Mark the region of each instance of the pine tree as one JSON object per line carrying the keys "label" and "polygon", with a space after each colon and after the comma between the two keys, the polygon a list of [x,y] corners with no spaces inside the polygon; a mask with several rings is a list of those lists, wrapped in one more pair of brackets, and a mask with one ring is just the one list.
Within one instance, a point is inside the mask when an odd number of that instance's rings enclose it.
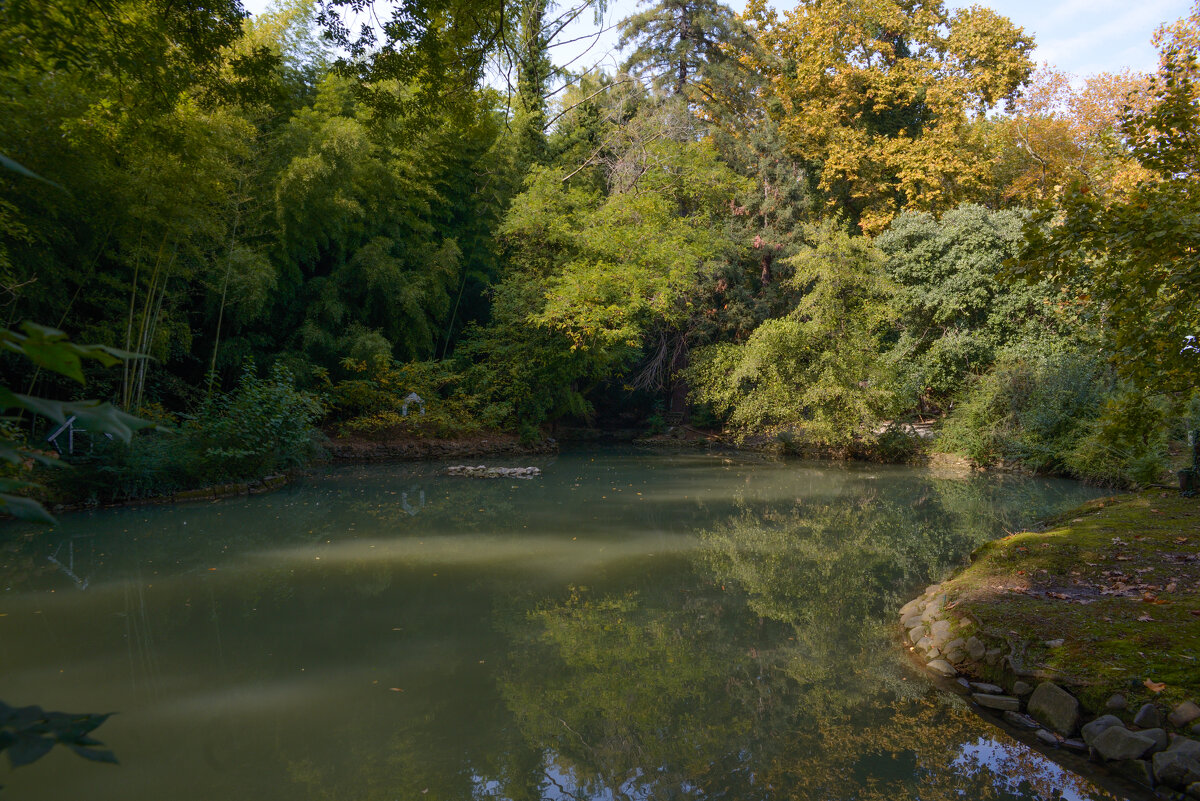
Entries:
{"label": "pine tree", "polygon": [[546,19],[550,6],[549,0],[521,0],[519,6],[518,39],[513,56],[516,64],[518,82],[514,105],[512,126],[516,143],[518,164],[524,172],[530,165],[544,163],[547,151],[546,124],[546,101],[553,69],[548,50],[549,44]]}
{"label": "pine tree", "polygon": [[[637,47],[624,64],[624,70],[650,78],[655,87],[661,89],[669,87],[672,94],[680,95],[713,78],[718,69],[736,60],[736,53],[753,45],[751,34],[732,9],[714,0],[660,0],[654,6],[624,20],[621,24],[620,48],[634,41]],[[643,5],[651,0],[642,0]]]}

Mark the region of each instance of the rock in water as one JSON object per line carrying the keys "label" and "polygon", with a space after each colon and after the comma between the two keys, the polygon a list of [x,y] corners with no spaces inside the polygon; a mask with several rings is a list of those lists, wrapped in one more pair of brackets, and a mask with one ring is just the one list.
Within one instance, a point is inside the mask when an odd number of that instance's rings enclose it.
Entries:
{"label": "rock in water", "polygon": [[1083,726],[1082,729],[1082,736],[1084,740],[1088,745],[1092,745],[1094,740],[1107,729],[1113,727],[1124,727],[1123,721],[1115,715],[1108,714],[1100,717]]}
{"label": "rock in water", "polygon": [[1051,682],[1042,682],[1034,691],[1028,702],[1028,711],[1031,716],[1063,735],[1068,736],[1073,733],[1079,722],[1079,702],[1069,693]]}
{"label": "rock in water", "polygon": [[446,468],[444,472],[448,475],[476,478],[501,478],[530,479],[542,474],[540,468],[534,467],[518,467],[514,468],[502,467],[488,467],[483,465],[473,466],[458,465]]}
{"label": "rock in water", "polygon": [[1002,695],[996,695],[981,693],[973,693],[972,697],[980,706],[1003,711],[1018,711],[1020,707],[1020,703],[1018,699],[1013,697]]}
{"label": "rock in water", "polygon": [[1007,711],[1003,713],[1003,718],[1012,725],[1030,729],[1035,729],[1039,728],[1039,723],[1029,716],[1018,712]]}
{"label": "rock in water", "polygon": [[1178,788],[1182,788],[1196,782],[1200,782],[1200,742],[1187,738],[1181,737],[1176,739],[1166,751],[1153,754],[1153,766],[1155,778],[1161,783]]}
{"label": "rock in water", "polygon": [[934,659],[926,665],[929,669],[945,677],[950,678],[954,677],[957,673],[956,669],[946,661],[941,659]]}
{"label": "rock in water", "polygon": [[1052,733],[1044,729],[1038,729],[1035,735],[1040,741],[1047,745],[1058,746],[1059,742],[1058,738]]}
{"label": "rock in water", "polygon": [[1003,688],[997,685],[983,682],[970,682],[970,686],[975,692],[993,695],[1004,695],[1004,691]]}
{"label": "rock in water", "polygon": [[1098,754],[1108,761],[1116,761],[1139,758],[1156,745],[1155,739],[1141,732],[1133,732],[1120,726],[1112,726],[1107,728],[1092,740],[1091,744]]}

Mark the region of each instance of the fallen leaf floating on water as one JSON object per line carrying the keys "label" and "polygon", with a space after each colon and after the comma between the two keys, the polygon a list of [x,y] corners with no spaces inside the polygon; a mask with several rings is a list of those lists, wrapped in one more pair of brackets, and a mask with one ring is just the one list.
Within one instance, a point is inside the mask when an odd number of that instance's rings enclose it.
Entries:
{"label": "fallen leaf floating on water", "polygon": [[1143,684],[1151,691],[1155,693],[1160,693],[1165,689],[1167,685],[1161,682],[1156,682],[1150,679],[1146,679]]}

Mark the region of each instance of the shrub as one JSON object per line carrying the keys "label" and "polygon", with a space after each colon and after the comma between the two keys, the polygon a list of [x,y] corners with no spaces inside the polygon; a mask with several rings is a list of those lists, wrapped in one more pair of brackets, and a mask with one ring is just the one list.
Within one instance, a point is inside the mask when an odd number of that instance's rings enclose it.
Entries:
{"label": "shrub", "polygon": [[176,428],[143,433],[128,443],[97,438],[89,454],[72,458],[76,470],[54,472],[48,475],[61,499],[74,502],[89,500],[105,502],[151,497],[225,482],[247,480],[301,466],[318,454],[315,424],[325,411],[316,396],[296,389],[291,373],[279,364],[264,379],[257,376],[252,365],[245,370],[237,388],[229,395],[218,395],[205,402],[194,417]]}
{"label": "shrub", "polygon": [[858,439],[869,439],[881,420],[894,410],[895,398],[888,366],[880,354],[894,318],[890,305],[892,287],[882,274],[882,256],[863,237],[855,238],[829,224],[808,230],[813,243],[788,262],[796,270],[791,282],[805,295],[787,316],[765,321],[742,343],[720,343],[697,349],[683,375],[692,388],[691,400],[726,418],[733,429],[746,432],[795,427],[808,445],[846,449]]}
{"label": "shrub", "polygon": [[1070,472],[1076,476],[1101,483],[1119,485],[1145,485],[1157,482],[1167,467],[1168,421],[1171,411],[1166,397],[1152,398],[1144,393],[1125,389],[1104,401],[1100,415],[1081,426],[1082,435],[1064,460]]}
{"label": "shrub", "polygon": [[976,379],[946,420],[938,444],[944,449],[963,454],[980,464],[987,465],[1002,460],[1018,461],[1036,471],[1052,472],[1066,469],[1065,458],[1083,435],[1082,425],[1097,416],[1111,383],[1107,370],[1098,358],[1071,349],[1044,353],[1010,353],[1001,358],[992,370]]}
{"label": "shrub", "polygon": [[187,436],[198,453],[204,473],[218,478],[237,479],[260,476],[275,471],[294,468],[307,462],[315,455],[314,427],[324,414],[324,407],[316,396],[296,389],[293,375],[284,367],[277,365],[266,378],[258,378],[251,363],[244,371],[239,386],[232,394],[215,396],[202,407]]}
{"label": "shrub", "polygon": [[1054,352],[1009,354],[969,389],[945,423],[937,445],[985,465],[1008,459],[1039,472],[1059,472],[1092,482],[1120,486],[1144,485],[1158,481],[1167,466],[1167,448],[1174,415],[1171,401],[1165,396],[1154,397],[1117,383],[1110,367],[1097,356],[1068,350]]}
{"label": "shrub", "polygon": [[[353,376],[331,385],[328,392],[332,407],[332,418],[338,421],[339,434],[382,438],[397,435],[440,438],[475,435],[486,429],[498,427],[508,415],[508,410],[458,391],[459,376],[441,362],[414,362],[400,365],[389,358],[377,358],[370,361],[344,360],[341,366]],[[405,397],[414,392],[425,401],[424,413],[414,404],[407,415],[403,414]]]}

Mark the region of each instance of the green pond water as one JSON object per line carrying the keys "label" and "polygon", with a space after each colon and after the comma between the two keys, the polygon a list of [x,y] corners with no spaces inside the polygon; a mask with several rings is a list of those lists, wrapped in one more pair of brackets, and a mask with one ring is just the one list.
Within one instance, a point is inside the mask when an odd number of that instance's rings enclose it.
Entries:
{"label": "green pond water", "polygon": [[440,799],[1008,799],[1112,797],[984,722],[910,666],[893,631],[896,609],[928,583],[944,577],[980,543],[1095,495],[1076,483],[1003,477],[953,478],[922,469],[785,462],[730,456],[666,454],[613,449],[487,464],[541,466],[545,475],[534,480],[484,480],[441,476],[442,463],[331,467],[274,494],[202,504],[121,509],[66,516],[48,533],[13,525],[0,531],[0,700],[74,712],[119,712],[95,733],[119,756],[120,766],[91,764],[60,748],[29,768],[0,767],[1,799],[289,799],[413,801]]}

